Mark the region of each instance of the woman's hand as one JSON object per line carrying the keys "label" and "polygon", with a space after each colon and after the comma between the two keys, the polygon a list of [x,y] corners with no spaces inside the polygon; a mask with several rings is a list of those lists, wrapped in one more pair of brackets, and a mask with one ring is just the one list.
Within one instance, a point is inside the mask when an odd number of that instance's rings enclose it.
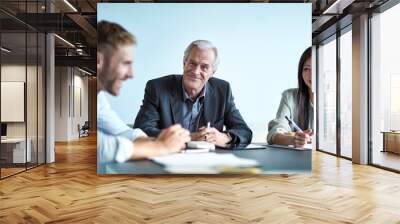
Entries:
{"label": "woman's hand", "polygon": [[311,142],[311,136],[313,135],[313,131],[310,129],[309,129],[302,132],[296,132],[294,136],[293,137],[293,145],[297,148],[303,148],[307,143]]}

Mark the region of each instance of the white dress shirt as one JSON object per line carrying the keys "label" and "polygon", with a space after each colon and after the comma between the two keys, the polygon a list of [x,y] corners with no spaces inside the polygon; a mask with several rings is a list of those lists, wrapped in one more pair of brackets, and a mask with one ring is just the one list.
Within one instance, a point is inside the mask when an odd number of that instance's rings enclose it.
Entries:
{"label": "white dress shirt", "polygon": [[148,137],[142,130],[138,129],[133,129],[126,125],[119,117],[115,111],[111,109],[110,105],[107,99],[104,91],[100,91],[97,96],[97,139],[98,161],[102,162],[106,162],[115,161],[119,163],[124,162],[131,158],[134,152],[134,146],[132,142],[136,139],[140,137]]}

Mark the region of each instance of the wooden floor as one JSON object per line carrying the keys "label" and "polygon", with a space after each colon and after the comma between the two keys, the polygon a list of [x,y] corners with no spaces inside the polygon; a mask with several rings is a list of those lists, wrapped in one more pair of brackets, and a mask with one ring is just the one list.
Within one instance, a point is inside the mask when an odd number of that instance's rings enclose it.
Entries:
{"label": "wooden floor", "polygon": [[8,168],[1,168],[0,173],[1,171],[1,178],[5,178],[9,176],[14,175],[21,172],[26,171],[28,169],[32,169],[38,166],[36,165],[38,164],[29,164],[26,168],[25,165],[20,165],[17,167],[13,168],[6,167]]}
{"label": "wooden floor", "polygon": [[373,163],[379,165],[386,167],[397,170],[400,170],[400,154],[393,153],[391,152],[387,152],[375,151],[373,155]]}
{"label": "wooden floor", "polygon": [[26,170],[25,166],[24,168],[1,168],[1,178],[2,178],[18,173]]}
{"label": "wooden floor", "polygon": [[0,223],[178,223],[374,223],[400,223],[400,175],[369,166],[352,165],[350,161],[341,159],[319,152],[313,152],[313,170],[312,174],[253,176],[249,175],[215,176],[96,176],[96,143],[95,138],[91,137],[67,144],[57,144],[56,163],[39,167],[0,181]]}

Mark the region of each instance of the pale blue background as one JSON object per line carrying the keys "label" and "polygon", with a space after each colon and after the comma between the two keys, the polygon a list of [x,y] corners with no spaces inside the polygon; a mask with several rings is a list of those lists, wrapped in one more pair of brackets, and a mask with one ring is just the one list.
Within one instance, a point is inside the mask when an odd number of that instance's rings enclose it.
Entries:
{"label": "pale blue background", "polygon": [[166,3],[158,4],[150,3],[134,4],[130,3],[124,4],[100,3],[98,7],[98,21],[105,20],[116,22],[120,24],[137,37],[138,44],[135,50],[135,61],[134,66],[135,78],[124,83],[120,96],[116,97],[109,97],[111,105],[126,123],[133,124],[143,98],[145,84],[150,79],[170,74],[181,74],[183,70],[183,54],[185,49],[193,40],[204,39],[212,41],[219,51],[221,61],[215,76],[231,83],[236,104],[245,120],[253,131],[253,142],[265,142],[268,121],[274,118],[281,98],[281,94],[285,89],[297,87],[297,66],[301,54],[311,43],[311,4],[271,4],[257,3],[229,4],[225,3],[195,4]]}

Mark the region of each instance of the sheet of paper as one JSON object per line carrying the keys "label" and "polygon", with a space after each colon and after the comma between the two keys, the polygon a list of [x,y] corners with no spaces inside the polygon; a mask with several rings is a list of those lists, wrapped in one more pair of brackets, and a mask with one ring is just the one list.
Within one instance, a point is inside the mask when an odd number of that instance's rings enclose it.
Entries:
{"label": "sheet of paper", "polygon": [[313,146],[312,144],[307,144],[303,146],[305,147],[301,148],[296,148],[292,145],[286,146],[287,145],[282,145],[272,144],[274,145],[269,145],[267,146],[282,148],[294,149],[299,150],[312,150]]}
{"label": "sheet of paper", "polygon": [[206,153],[211,151],[215,151],[214,150],[208,149],[187,149],[183,150],[179,153]]}
{"label": "sheet of paper", "polygon": [[204,141],[191,141],[187,143],[187,148],[192,149],[215,149],[215,145],[211,143]]}
{"label": "sheet of paper", "polygon": [[258,165],[257,161],[249,159],[240,158],[235,156],[232,154],[219,154],[212,152],[207,153],[187,153],[173,154],[165,156],[157,157],[151,159],[158,163],[168,167],[186,167],[190,168],[197,167],[209,168],[220,167],[250,167]]}
{"label": "sheet of paper", "polygon": [[306,144],[304,147],[304,148],[309,149],[313,149],[313,144]]}

